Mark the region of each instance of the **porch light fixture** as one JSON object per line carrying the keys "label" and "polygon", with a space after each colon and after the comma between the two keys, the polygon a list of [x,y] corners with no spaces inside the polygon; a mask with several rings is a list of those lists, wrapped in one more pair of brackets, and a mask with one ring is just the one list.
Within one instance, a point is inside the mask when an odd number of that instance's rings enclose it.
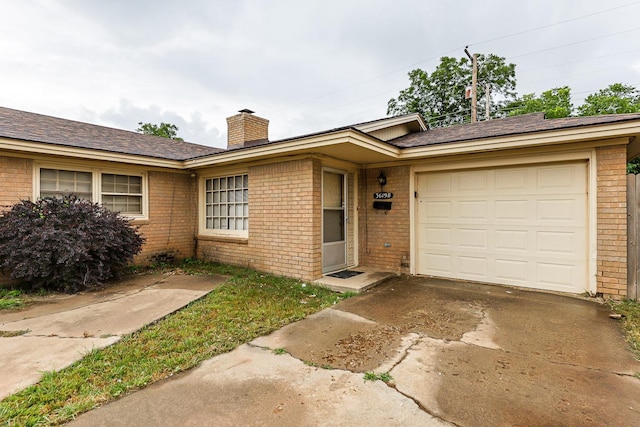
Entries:
{"label": "porch light fixture", "polygon": [[379,175],[377,179],[378,179],[378,183],[380,184],[381,188],[386,185],[387,181],[387,179],[382,170],[381,170]]}

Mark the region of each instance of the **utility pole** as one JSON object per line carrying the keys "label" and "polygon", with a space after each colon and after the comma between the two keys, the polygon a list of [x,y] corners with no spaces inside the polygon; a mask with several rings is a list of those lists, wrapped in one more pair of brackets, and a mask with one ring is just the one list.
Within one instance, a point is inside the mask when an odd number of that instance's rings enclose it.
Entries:
{"label": "utility pole", "polygon": [[472,62],[472,87],[471,110],[471,123],[477,122],[477,78],[478,74],[477,59],[477,54],[471,55],[468,50],[468,46],[463,50]]}
{"label": "utility pole", "polygon": [[487,82],[486,89],[486,97],[485,112],[485,116],[486,120],[490,120],[490,86]]}

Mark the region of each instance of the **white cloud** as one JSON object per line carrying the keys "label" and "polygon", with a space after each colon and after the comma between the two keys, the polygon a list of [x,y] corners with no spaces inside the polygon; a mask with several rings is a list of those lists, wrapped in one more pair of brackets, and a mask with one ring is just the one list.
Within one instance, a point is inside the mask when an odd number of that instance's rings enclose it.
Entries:
{"label": "white cloud", "polygon": [[420,0],[318,1],[275,0],[270,2],[186,0],[181,2],[155,2],[148,0],[27,0],[2,3],[3,24],[0,28],[0,102],[2,106],[134,130],[139,122],[173,121],[186,141],[225,146],[226,118],[242,108],[250,108],[269,120],[272,140],[385,116],[387,101],[408,85],[407,72],[417,67],[433,70],[442,55],[462,57],[465,44],[476,52],[498,54],[517,64],[518,93],[538,92],[568,84],[576,93],[592,92],[618,81],[639,85],[635,27],[640,4],[604,11],[628,4],[626,0],[575,0],[514,3],[506,0],[437,2]]}

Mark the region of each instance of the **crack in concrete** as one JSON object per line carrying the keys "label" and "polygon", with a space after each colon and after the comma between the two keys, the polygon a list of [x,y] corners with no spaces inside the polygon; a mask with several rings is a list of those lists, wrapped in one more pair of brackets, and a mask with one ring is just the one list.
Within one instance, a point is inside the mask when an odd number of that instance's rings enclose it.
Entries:
{"label": "crack in concrete", "polygon": [[[410,395],[399,390],[396,385],[394,380],[384,383],[391,388],[404,397],[414,402],[418,408],[431,417],[450,424],[456,426],[457,424],[445,419],[438,415],[432,412],[417,399]],[[416,345],[424,342],[425,334],[414,334],[409,334],[408,338],[412,343],[404,348],[401,355],[398,359],[387,372],[390,372],[404,361],[408,357],[409,353]],[[410,336],[415,335],[415,337]]]}
{"label": "crack in concrete", "polygon": [[[410,343],[407,345],[402,345],[400,355],[397,359],[394,359],[389,369],[384,368],[385,365],[381,365],[376,371],[390,372],[404,361],[413,347],[421,342],[425,335],[423,334],[411,333],[404,336]],[[412,401],[419,409],[433,418],[452,425],[456,426],[458,425],[443,418],[438,415],[433,413],[418,400],[412,396],[401,391],[396,386],[394,380],[384,383],[402,396]],[[256,348],[272,352],[277,350],[268,346],[262,346],[249,342],[245,344],[252,348]],[[355,372],[348,369],[341,369],[331,368],[330,371],[343,372],[356,376],[364,373],[359,372]],[[304,360],[296,357],[290,353],[283,347],[285,353],[278,354],[288,356],[310,367]],[[325,369],[320,366],[310,366],[318,369]]]}
{"label": "crack in concrete", "polygon": [[29,338],[50,338],[73,339],[107,339],[115,337],[121,338],[121,336],[116,334],[111,334],[107,336],[96,336],[92,335],[80,336],[68,336],[53,334],[25,334],[20,337]]}
{"label": "crack in concrete", "polygon": [[408,399],[414,402],[420,410],[432,417],[446,423],[450,424],[454,426],[458,426],[459,425],[442,417],[438,415],[433,413],[418,400],[412,396],[401,391],[397,389],[396,385],[392,384],[386,383],[387,386],[393,389],[398,393]]}

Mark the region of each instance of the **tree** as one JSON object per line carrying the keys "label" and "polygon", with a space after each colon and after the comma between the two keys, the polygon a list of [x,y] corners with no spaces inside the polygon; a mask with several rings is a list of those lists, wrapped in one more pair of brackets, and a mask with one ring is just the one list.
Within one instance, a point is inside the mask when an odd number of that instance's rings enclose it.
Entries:
{"label": "tree", "polygon": [[573,105],[571,101],[571,89],[567,86],[556,88],[541,93],[540,97],[536,97],[535,93],[527,94],[507,104],[505,108],[509,116],[519,115],[537,112],[544,112],[546,118],[556,118],[571,117],[573,110]]}
{"label": "tree", "polygon": [[640,112],[640,93],[635,87],[619,83],[615,83],[589,96],[585,100],[584,104],[578,107],[578,115],[582,116],[586,116],[606,114],[612,114],[633,113]]}
{"label": "tree", "polygon": [[[449,57],[442,57],[439,64],[430,76],[428,72],[421,69],[412,70],[409,74],[410,85],[407,89],[401,90],[399,96],[388,101],[387,115],[398,115],[412,113],[421,113],[431,128],[447,126],[458,123],[468,122],[470,114],[470,101],[465,98],[465,88],[471,84],[472,78],[472,65],[468,58],[457,59]],[[487,101],[487,87],[489,92],[490,112],[491,117],[499,117],[503,115],[502,108],[505,102],[512,100],[515,96],[516,79],[515,74],[515,64],[505,64],[505,58],[491,54],[487,55],[479,54],[478,59],[478,105],[485,105]],[[496,95],[499,100],[493,100]]]}
{"label": "tree", "polygon": [[163,122],[159,125],[148,123],[139,122],[139,128],[136,129],[136,131],[144,134],[158,136],[175,140],[179,141],[183,141],[183,139],[177,136],[177,132],[179,129],[176,125]]}
{"label": "tree", "polygon": [[[620,83],[614,83],[606,88],[588,96],[583,104],[578,108],[578,115],[583,116],[610,114],[636,113],[640,112],[640,92],[633,86]],[[636,174],[640,173],[640,158],[636,158],[627,163],[627,173]]]}

